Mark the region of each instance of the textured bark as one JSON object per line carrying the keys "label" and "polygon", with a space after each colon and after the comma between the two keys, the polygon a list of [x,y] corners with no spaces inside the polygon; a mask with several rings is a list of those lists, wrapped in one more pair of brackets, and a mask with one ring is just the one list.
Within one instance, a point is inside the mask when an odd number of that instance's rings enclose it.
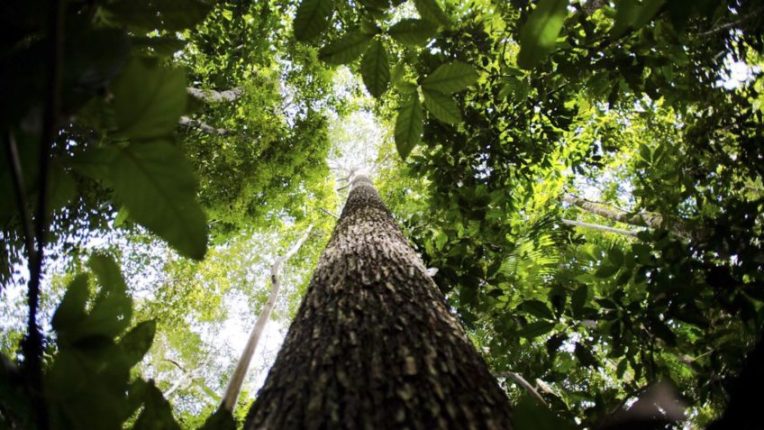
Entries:
{"label": "textured bark", "polygon": [[197,129],[211,135],[226,136],[234,134],[228,130],[221,128],[217,128],[210,125],[202,121],[195,119],[189,117],[184,115],[180,117],[179,122],[179,126],[192,129]]}
{"label": "textured bark", "polygon": [[244,91],[242,88],[238,87],[222,91],[218,91],[206,89],[201,89],[193,87],[187,87],[187,93],[191,96],[204,102],[209,103],[232,102],[238,100],[243,95]]}
{"label": "textured bark", "polygon": [[449,311],[444,298],[431,278],[427,276],[421,259],[409,245],[367,178],[361,175],[353,181],[349,197],[329,244],[322,255],[299,310],[267,379],[247,417],[246,429],[344,428],[353,429],[509,429],[510,410],[506,396],[469,340],[458,320]]}

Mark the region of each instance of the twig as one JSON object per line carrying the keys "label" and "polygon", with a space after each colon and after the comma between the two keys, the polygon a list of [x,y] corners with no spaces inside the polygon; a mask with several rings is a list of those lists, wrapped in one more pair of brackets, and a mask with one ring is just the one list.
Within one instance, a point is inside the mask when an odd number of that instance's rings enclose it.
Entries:
{"label": "twig", "polygon": [[542,404],[546,406],[548,404],[545,400],[531,384],[520,375],[517,373],[508,371],[502,373],[497,376],[501,377],[510,378],[527,391],[528,393]]}
{"label": "twig", "polygon": [[17,206],[21,220],[25,242],[27,253],[30,260],[34,258],[35,253],[34,236],[32,221],[26,196],[26,187],[24,181],[18,150],[15,138],[9,131],[5,137],[5,144],[6,152],[11,171],[11,177]]}
{"label": "twig", "polygon": [[747,21],[756,16],[764,10],[764,8],[760,8],[753,11],[737,20],[720,25],[710,30],[703,32],[697,34],[698,37],[706,37],[720,32],[726,30],[730,29]]}
{"label": "twig", "polygon": [[320,211],[325,214],[334,217],[335,219],[339,219],[339,217],[333,213],[323,208],[319,208]]}
{"label": "twig", "polygon": [[561,219],[563,224],[573,226],[586,228],[598,230],[612,233],[636,237],[638,233],[633,231],[595,224],[577,221],[565,219]]}

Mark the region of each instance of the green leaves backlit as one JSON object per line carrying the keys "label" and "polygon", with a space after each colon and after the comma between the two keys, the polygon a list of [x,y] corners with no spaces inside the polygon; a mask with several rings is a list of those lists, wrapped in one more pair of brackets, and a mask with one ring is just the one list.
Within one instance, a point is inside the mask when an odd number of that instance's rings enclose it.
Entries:
{"label": "green leaves backlit", "polygon": [[399,107],[395,125],[395,130],[394,132],[396,147],[400,156],[404,159],[407,157],[413,148],[420,140],[423,129],[423,114],[421,104],[419,100],[418,94],[415,92],[407,96]]}
{"label": "green leaves backlit", "polygon": [[328,28],[333,10],[334,6],[332,0],[303,0],[297,8],[296,15],[293,23],[295,38],[300,41],[310,41],[316,38]]}
{"label": "green leaves backlit", "polygon": [[553,51],[556,41],[567,15],[568,0],[541,0],[530,16],[520,32],[520,50],[517,60],[519,66],[526,69],[530,69],[534,67]]}
{"label": "green leaves backlit", "polygon": [[455,62],[445,64],[440,66],[435,71],[422,81],[422,87],[427,90],[437,91],[448,94],[454,93],[465,89],[476,81],[478,77],[477,71],[471,66],[456,60]]}
{"label": "green leaves backlit", "polygon": [[179,70],[162,67],[155,61],[137,58],[131,61],[112,89],[115,99],[113,106],[116,127],[112,137],[120,142],[93,148],[78,156],[71,165],[81,173],[102,181],[114,190],[115,198],[126,208],[130,218],[164,239],[184,256],[201,259],[206,252],[207,236],[206,216],[196,199],[197,179],[182,153],[171,141],[179,119],[186,109],[186,87],[184,74]]}
{"label": "green leaves backlit", "polygon": [[364,54],[361,64],[361,74],[365,85],[371,95],[375,97],[380,97],[388,88],[390,81],[390,71],[387,53],[382,42],[378,40],[374,40]]}

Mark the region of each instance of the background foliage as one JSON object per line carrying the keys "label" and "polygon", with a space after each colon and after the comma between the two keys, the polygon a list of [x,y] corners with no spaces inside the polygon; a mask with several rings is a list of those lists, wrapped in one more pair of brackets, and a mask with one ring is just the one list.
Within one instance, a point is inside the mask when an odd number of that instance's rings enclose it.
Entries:
{"label": "background foliage", "polygon": [[[34,402],[44,400],[51,428],[198,428],[216,409],[238,351],[220,352],[214,338],[250,327],[225,322],[257,315],[265,300],[267,267],[310,225],[318,227],[287,270],[288,292],[274,319],[286,326],[339,210],[346,170],[368,163],[383,197],[430,268],[438,269],[434,277],[513,401],[518,427],[623,425],[623,419],[650,421],[653,426],[680,425],[671,410],[687,406],[687,426],[701,429],[719,417],[735,398],[733,383],[764,324],[762,217],[762,29],[764,9],[757,1],[572,0],[504,1],[273,0],[261,2],[81,1],[48,3],[13,0],[1,6],[0,123],[3,145],[0,189],[6,197],[0,205],[0,283],[3,289],[3,377],[0,383],[0,423],[19,429],[43,423]],[[40,371],[33,367],[36,325],[23,323],[27,313],[17,286],[36,279],[34,247],[39,244],[47,256],[38,313],[43,338]],[[634,404],[648,403],[661,380],[676,390],[658,409],[638,417]],[[518,375],[547,406],[526,399]],[[233,426],[218,414],[208,426]],[[96,404],[103,415],[80,413]]]}

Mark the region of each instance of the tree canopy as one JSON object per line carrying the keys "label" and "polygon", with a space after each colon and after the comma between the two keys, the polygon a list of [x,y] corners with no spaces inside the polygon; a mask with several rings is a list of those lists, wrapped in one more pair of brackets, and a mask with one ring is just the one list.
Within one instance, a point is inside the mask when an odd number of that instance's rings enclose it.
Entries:
{"label": "tree canopy", "polygon": [[764,155],[762,117],[764,110],[764,7],[755,0],[508,0],[269,0],[265,1],[73,0],[6,0],[0,8],[0,129],[1,137],[0,206],[0,423],[11,428],[233,428],[246,411],[238,407],[234,419],[216,411],[247,331],[266,302],[269,267],[310,227],[309,239],[286,264],[281,298],[272,317],[273,337],[239,403],[250,404],[294,312],[347,194],[346,180],[356,169],[367,168],[383,198],[512,401],[516,428],[615,428],[627,421],[649,422],[656,428],[728,428],[756,411],[733,407],[741,396],[738,378],[764,327]]}

